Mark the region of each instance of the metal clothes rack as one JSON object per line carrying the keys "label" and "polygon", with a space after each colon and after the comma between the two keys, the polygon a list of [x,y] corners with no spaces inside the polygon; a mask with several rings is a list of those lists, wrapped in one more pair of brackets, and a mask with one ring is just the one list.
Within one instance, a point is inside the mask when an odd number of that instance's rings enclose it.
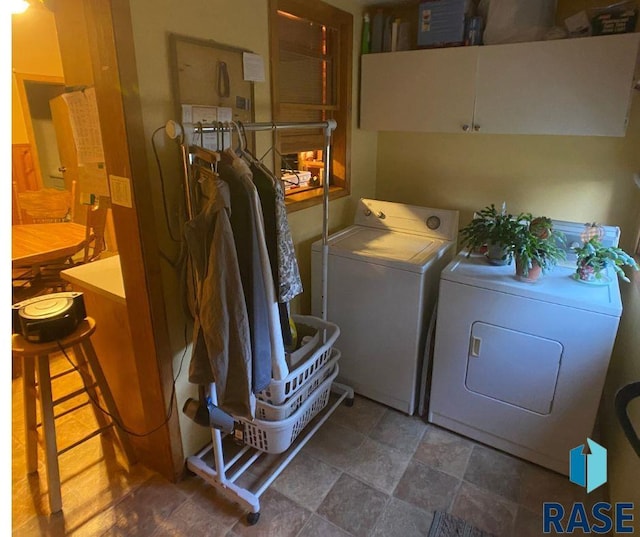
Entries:
{"label": "metal clothes rack", "polygon": [[[257,523],[260,513],[259,498],[343,401],[349,405],[353,403],[354,390],[350,387],[334,382],[331,387],[331,391],[337,392],[339,397],[332,405],[321,410],[311,428],[302,432],[282,455],[276,466],[270,470],[260,483],[252,490],[238,485],[237,481],[265,452],[246,445],[230,460],[225,462],[222,443],[223,435],[219,429],[212,428],[212,443],[196,454],[187,458],[187,467],[229,499],[238,503],[249,510],[246,521],[251,525]],[[268,131],[323,128],[325,143],[323,155],[325,174],[323,187],[322,258],[322,320],[327,321],[328,240],[329,200],[329,186],[331,155],[331,136],[337,125],[333,119],[324,122],[252,123],[244,123],[242,126],[245,131]],[[184,179],[184,189],[188,217],[193,218],[189,165],[190,149],[184,142],[184,128],[182,134],[180,143],[182,152]],[[222,130],[230,131],[235,127],[229,124],[197,124],[196,133],[218,133]],[[176,139],[179,135],[176,122],[168,122],[166,131],[169,136]],[[215,384],[211,384],[209,396],[213,405],[218,404]],[[211,467],[204,460],[213,452],[215,467]]]}

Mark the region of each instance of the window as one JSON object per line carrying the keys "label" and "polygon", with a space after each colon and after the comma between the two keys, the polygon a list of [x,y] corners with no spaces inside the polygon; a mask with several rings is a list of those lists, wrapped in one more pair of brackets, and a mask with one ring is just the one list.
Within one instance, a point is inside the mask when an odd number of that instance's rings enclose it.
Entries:
{"label": "window", "polygon": [[271,39],[272,117],[275,122],[318,122],[334,119],[338,125],[332,136],[331,157],[331,177],[325,178],[323,162],[324,136],[322,130],[284,130],[277,133],[276,145],[280,159],[276,164],[282,171],[288,203],[292,209],[299,209],[320,202],[323,180],[329,179],[332,196],[346,195],[349,191],[349,144],[351,121],[351,95],[353,28],[353,18],[351,14],[319,1],[297,0],[269,0],[269,26]]}

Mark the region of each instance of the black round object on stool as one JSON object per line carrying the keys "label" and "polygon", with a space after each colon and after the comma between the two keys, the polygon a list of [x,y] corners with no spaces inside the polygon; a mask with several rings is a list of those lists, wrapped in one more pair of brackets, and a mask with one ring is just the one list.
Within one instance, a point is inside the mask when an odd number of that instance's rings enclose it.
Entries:
{"label": "black round object on stool", "polygon": [[20,333],[28,342],[42,343],[61,339],[72,333],[81,321],[87,316],[82,292],[59,292],[35,297],[12,305],[12,327],[13,333]]}

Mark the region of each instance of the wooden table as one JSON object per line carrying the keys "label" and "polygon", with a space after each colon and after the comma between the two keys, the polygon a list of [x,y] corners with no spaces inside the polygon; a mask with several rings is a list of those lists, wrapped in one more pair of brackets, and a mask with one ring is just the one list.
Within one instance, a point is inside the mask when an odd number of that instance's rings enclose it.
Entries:
{"label": "wooden table", "polygon": [[27,224],[12,226],[12,267],[19,267],[38,266],[67,258],[80,251],[84,246],[86,235],[86,226],[71,222],[63,223]]}

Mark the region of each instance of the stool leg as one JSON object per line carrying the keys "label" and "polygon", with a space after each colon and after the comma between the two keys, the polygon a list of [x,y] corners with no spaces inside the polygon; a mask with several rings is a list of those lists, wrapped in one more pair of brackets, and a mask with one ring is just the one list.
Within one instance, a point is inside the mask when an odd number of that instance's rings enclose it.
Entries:
{"label": "stool leg", "polygon": [[38,363],[38,376],[42,417],[42,425],[44,434],[45,446],[45,456],[48,486],[49,492],[49,502],[51,513],[56,513],[62,509],[62,504],[60,486],[60,479],[54,417],[51,383],[49,367],[49,357],[46,355],[41,355],[37,357]]}
{"label": "stool leg", "polygon": [[[109,412],[113,416],[121,423],[121,419],[116,406],[105,377],[102,370],[93,346],[89,338],[86,338],[81,344],[85,356],[90,366],[92,373],[95,378]],[[128,438],[124,432],[116,424],[114,430],[119,440],[129,464],[135,463],[135,455]]]}
{"label": "stool leg", "polygon": [[[73,349],[79,373],[82,378],[85,388],[91,399],[97,402],[99,401],[99,396],[97,391],[94,386],[97,382],[92,375],[91,369],[88,365],[83,349],[80,345],[74,345]],[[111,422],[105,414],[93,404],[92,405],[93,411],[100,428],[106,428],[110,426]]]}
{"label": "stool leg", "polygon": [[37,433],[36,400],[35,365],[33,356],[22,356],[23,397],[26,451],[27,473],[33,473],[37,471],[37,446],[38,442]]}

